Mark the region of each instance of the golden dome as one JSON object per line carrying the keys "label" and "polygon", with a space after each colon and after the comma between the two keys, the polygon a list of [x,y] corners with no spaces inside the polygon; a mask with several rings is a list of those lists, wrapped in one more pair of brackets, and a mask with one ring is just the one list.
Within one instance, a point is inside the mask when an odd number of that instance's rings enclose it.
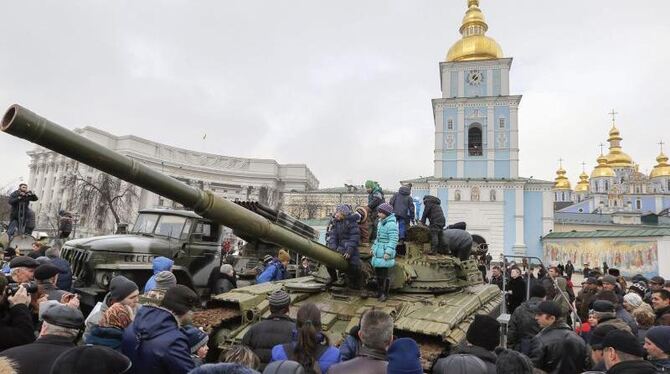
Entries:
{"label": "golden dome", "polygon": [[609,153],[605,156],[607,160],[607,164],[612,167],[623,168],[633,168],[634,165],[632,159],[629,155],[622,151],[620,144],[622,138],[619,131],[613,123],[612,129],[609,132],[609,136],[608,141],[610,144]]}
{"label": "golden dome", "polygon": [[579,176],[580,181],[576,184],[575,191],[578,192],[588,192],[589,190],[589,182],[588,180],[589,176],[583,171]]}
{"label": "golden dome", "polygon": [[670,165],[666,162],[668,162],[668,157],[662,151],[656,159],[658,163],[653,169],[650,174],[650,178],[663,177],[670,177]]}
{"label": "golden dome", "polygon": [[566,176],[565,177],[566,172],[561,165],[558,170],[556,172],[557,176],[555,179],[554,189],[559,190],[571,190],[571,186],[569,180]]}
{"label": "golden dome", "polygon": [[493,39],[485,35],[488,28],[484,16],[479,7],[479,0],[468,0],[468,9],[462,21],[462,24],[459,30],[462,36],[448,51],[446,59],[447,62],[494,59],[503,58],[502,47]]}
{"label": "golden dome", "polygon": [[615,177],[615,173],[613,169],[609,166],[607,161],[607,157],[601,154],[597,159],[598,165],[594,169],[591,174],[591,178],[604,177]]}

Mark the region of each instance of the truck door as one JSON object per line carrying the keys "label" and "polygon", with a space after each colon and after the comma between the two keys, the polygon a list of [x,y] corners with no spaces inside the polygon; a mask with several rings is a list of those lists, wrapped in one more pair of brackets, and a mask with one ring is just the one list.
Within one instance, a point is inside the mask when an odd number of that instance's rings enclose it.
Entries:
{"label": "truck door", "polygon": [[194,287],[205,287],[212,269],[216,267],[220,266],[220,256],[219,245],[221,229],[219,225],[210,221],[202,220],[198,220],[195,225],[188,248],[191,261],[189,267],[193,282]]}

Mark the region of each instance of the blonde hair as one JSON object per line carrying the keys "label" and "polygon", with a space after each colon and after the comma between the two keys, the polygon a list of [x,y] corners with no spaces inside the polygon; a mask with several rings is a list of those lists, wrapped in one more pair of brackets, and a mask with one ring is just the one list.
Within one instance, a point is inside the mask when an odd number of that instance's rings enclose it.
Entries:
{"label": "blonde hair", "polygon": [[17,366],[15,362],[14,362],[10,359],[6,357],[0,357],[0,374],[17,374],[17,370],[16,372]]}
{"label": "blonde hair", "polygon": [[233,363],[237,363],[252,369],[254,370],[258,370],[260,366],[260,360],[258,356],[249,348],[245,346],[241,345],[233,345],[228,349],[223,351],[219,357],[219,362]]}

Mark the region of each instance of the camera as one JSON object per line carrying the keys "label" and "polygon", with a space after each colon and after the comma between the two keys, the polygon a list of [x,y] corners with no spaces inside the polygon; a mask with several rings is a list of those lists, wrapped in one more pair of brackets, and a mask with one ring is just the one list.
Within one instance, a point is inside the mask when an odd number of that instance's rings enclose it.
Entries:
{"label": "camera", "polygon": [[6,291],[8,296],[14,295],[18,291],[20,286],[22,285],[25,287],[28,294],[33,294],[38,292],[38,287],[37,283],[33,282],[28,282],[30,283],[9,283],[6,287]]}

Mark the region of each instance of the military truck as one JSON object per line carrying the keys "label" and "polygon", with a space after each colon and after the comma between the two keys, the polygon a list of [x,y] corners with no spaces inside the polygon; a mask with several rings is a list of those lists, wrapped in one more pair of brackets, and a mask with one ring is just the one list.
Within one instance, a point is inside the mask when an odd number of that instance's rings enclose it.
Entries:
{"label": "military truck", "polygon": [[221,250],[222,226],[191,211],[168,209],[142,209],[129,233],[122,235],[110,235],[66,241],[61,250],[61,256],[71,264],[74,280],[73,286],[75,291],[81,295],[83,304],[92,305],[104,295],[112,278],[117,275],[124,275],[142,287],[153,273],[152,260],[160,255],[174,260],[173,273],[177,276],[178,283],[187,285],[202,294],[206,294],[208,278],[213,269],[221,264]]}

